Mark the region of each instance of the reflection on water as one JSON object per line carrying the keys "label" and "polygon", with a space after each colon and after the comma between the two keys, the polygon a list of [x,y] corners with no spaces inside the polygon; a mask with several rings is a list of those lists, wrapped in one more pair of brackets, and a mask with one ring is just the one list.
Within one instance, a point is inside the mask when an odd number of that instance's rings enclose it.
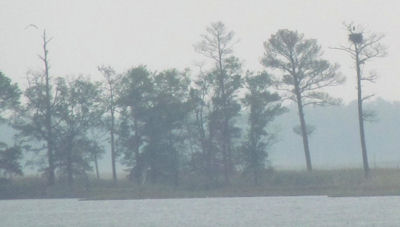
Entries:
{"label": "reflection on water", "polygon": [[333,198],[321,196],[313,196],[309,197],[265,197],[231,198],[181,199],[133,200],[93,201],[80,201],[73,199],[27,200],[10,200],[0,201],[0,226],[132,226],[281,226],[400,226],[400,197],[369,197],[347,198]]}

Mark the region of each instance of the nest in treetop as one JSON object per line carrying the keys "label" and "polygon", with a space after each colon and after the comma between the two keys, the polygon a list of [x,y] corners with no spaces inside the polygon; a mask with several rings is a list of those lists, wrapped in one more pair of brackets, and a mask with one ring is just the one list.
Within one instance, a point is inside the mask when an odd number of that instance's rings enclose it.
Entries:
{"label": "nest in treetop", "polygon": [[349,40],[355,43],[360,43],[364,40],[363,39],[362,33],[351,33],[349,36]]}

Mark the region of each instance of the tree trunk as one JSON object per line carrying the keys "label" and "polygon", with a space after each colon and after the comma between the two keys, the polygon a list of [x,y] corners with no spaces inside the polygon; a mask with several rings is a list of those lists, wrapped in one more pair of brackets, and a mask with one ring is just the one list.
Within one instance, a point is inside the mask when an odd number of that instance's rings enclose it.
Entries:
{"label": "tree trunk", "polygon": [[307,128],[305,120],[303,107],[302,98],[302,93],[300,90],[299,83],[295,66],[295,63],[293,58],[292,55],[290,59],[292,67],[292,72],[291,72],[294,82],[295,93],[298,107],[298,113],[300,122],[301,132],[303,143],[304,153],[305,151],[306,166],[308,171],[312,171],[312,166],[308,139]]}
{"label": "tree trunk", "polygon": [[95,154],[94,159],[95,167],[96,175],[97,179],[100,179],[99,171],[98,166],[97,154]]}
{"label": "tree trunk", "polygon": [[207,141],[207,170],[206,170],[210,185],[210,186],[215,185],[217,185],[220,172],[219,173],[219,168],[217,168],[217,164],[215,154],[216,152],[213,143],[213,138],[215,138],[215,125],[213,125],[211,121],[209,124],[209,133]]}
{"label": "tree trunk", "polygon": [[369,166],[368,161],[366,144],[365,137],[364,126],[363,111],[363,107],[362,105],[363,103],[361,87],[361,74],[359,56],[357,46],[356,49],[356,61],[357,81],[357,85],[358,115],[359,121],[360,139],[362,151],[363,164],[364,174],[366,178],[369,176]]}
{"label": "tree trunk", "polygon": [[222,137],[223,137],[222,142],[222,146],[223,164],[224,176],[225,184],[230,184],[230,179],[229,162],[229,156],[228,152],[226,138],[227,140],[226,130],[223,130]]}
{"label": "tree trunk", "polygon": [[222,124],[222,149],[223,161],[224,175],[225,183],[230,185],[231,160],[230,138],[229,137],[229,128],[226,111],[227,111],[227,106],[225,90],[225,73],[223,67],[222,60],[222,56],[220,44],[220,40],[218,40],[218,51],[219,55],[218,60],[218,64],[220,73],[219,77],[220,95],[220,96],[222,100],[222,117],[223,115]]}
{"label": "tree trunk", "polygon": [[135,157],[135,162],[136,162],[133,175],[138,185],[142,184],[144,179],[144,175],[146,170],[143,161],[143,157],[140,157],[140,153],[139,151],[140,147],[140,143],[139,130],[138,123],[136,117],[134,117],[134,125],[135,137],[134,135],[135,143],[134,149]]}
{"label": "tree trunk", "polygon": [[44,56],[40,58],[43,60],[45,68],[45,77],[46,107],[46,111],[45,115],[46,123],[45,121],[47,134],[46,136],[48,163],[49,167],[48,168],[48,184],[50,185],[54,185],[55,183],[55,176],[54,157],[53,152],[54,154],[54,149],[52,137],[53,136],[52,131],[51,107],[50,94],[50,85],[48,57],[48,54],[47,45],[49,41],[46,36],[46,31],[44,31],[43,34],[43,48]]}
{"label": "tree trunk", "polygon": [[72,153],[71,149],[68,149],[67,166],[67,181],[69,186],[71,186],[73,182],[73,171],[72,162],[71,151]]}
{"label": "tree trunk", "polygon": [[308,171],[312,171],[312,166],[310,153],[308,137],[307,130],[306,122],[305,121],[304,112],[303,108],[302,99],[297,81],[296,79],[295,84],[295,90],[298,107],[298,111],[300,123],[302,139],[303,139],[303,144],[305,155],[307,169]]}
{"label": "tree trunk", "polygon": [[[112,105],[111,110],[111,127],[110,131],[111,143],[111,155],[112,165],[113,183],[116,184],[117,182],[116,165],[116,158],[115,149],[114,132],[114,112],[114,108]],[[113,99],[112,95],[111,98],[112,99]],[[112,101],[113,103],[113,100]]]}
{"label": "tree trunk", "polygon": [[[173,176],[174,185],[175,187],[179,186],[180,182],[180,167],[179,156],[179,152],[173,148],[171,149],[174,149],[174,159]],[[169,144],[170,142],[169,146],[171,146],[172,142],[170,139]]]}
{"label": "tree trunk", "polygon": [[[211,135],[209,139],[208,137],[207,139],[204,127],[203,113],[203,109],[201,107],[201,109],[196,115],[196,121],[198,122],[198,126],[200,131],[200,142],[202,153],[203,159],[204,157],[204,163],[202,160],[201,167],[203,171],[204,169],[205,173],[205,174],[208,179],[208,182],[210,186],[213,182],[212,172],[211,149],[211,145],[210,143]],[[209,136],[213,133],[209,132]]]}
{"label": "tree trunk", "polygon": [[224,114],[225,116],[224,125],[225,131],[224,129],[224,134],[225,142],[224,142],[226,153],[226,157],[225,178],[225,182],[228,184],[232,183],[231,182],[231,176],[233,172],[232,152],[231,145],[231,138],[229,128],[229,123],[227,119],[226,114]]}

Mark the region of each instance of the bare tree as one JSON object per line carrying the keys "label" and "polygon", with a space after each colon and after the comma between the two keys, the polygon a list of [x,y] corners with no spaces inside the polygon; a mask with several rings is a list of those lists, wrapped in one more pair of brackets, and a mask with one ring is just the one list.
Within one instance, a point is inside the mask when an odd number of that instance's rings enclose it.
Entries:
{"label": "bare tree", "polygon": [[265,55],[262,60],[262,64],[270,69],[282,72],[281,76],[276,78],[275,82],[277,89],[283,91],[284,98],[291,100],[297,104],[300,123],[300,135],[302,136],[307,168],[308,172],[312,170],[312,166],[308,138],[308,133],[310,129],[306,124],[304,111],[304,107],[308,105],[321,105],[336,104],[341,100],[330,97],[327,93],[320,90],[326,87],[334,86],[340,84],[344,80],[336,73],[338,65],[332,65],[327,61],[321,58],[321,48],[315,39],[304,39],[302,34],[284,29],[286,30],[280,30],[264,43],[265,51]]}
{"label": "bare tree", "polygon": [[115,87],[118,80],[118,77],[117,77],[114,69],[109,66],[99,66],[98,69],[103,75],[106,81],[107,87],[107,96],[106,98],[107,108],[110,114],[110,121],[109,130],[110,134],[111,156],[112,168],[113,182],[115,183],[117,182],[116,163],[115,137],[115,110],[116,106],[115,101]]}
{"label": "bare tree", "polygon": [[40,56],[40,59],[43,61],[45,69],[45,79],[46,101],[46,122],[47,134],[48,151],[49,173],[49,184],[52,185],[55,183],[55,179],[54,154],[54,148],[52,138],[52,111],[50,90],[50,86],[49,67],[50,69],[48,58],[48,50],[47,46],[48,44],[51,40],[51,38],[47,38],[46,34],[46,30],[43,30],[43,34],[42,38],[43,42],[43,56]]}
{"label": "bare tree", "polygon": [[[36,124],[37,127],[33,127],[40,131],[42,140],[46,141],[47,155],[48,166],[46,170],[46,174],[48,178],[48,185],[55,185],[55,161],[54,154],[55,150],[53,138],[53,124],[52,120],[53,112],[53,105],[54,103],[52,95],[51,83],[50,72],[49,74],[50,66],[48,56],[48,45],[53,38],[48,38],[45,28],[43,29],[42,38],[42,43],[43,55],[39,55],[39,57],[42,61],[44,65],[44,71],[43,75],[44,79],[44,85],[40,80],[40,86],[44,86],[44,98],[41,100],[44,102],[43,105],[39,105],[37,112],[43,113],[44,117],[44,129],[39,125]],[[33,24],[29,24],[26,28],[34,28],[39,30],[39,27]]]}
{"label": "bare tree", "polygon": [[364,76],[362,69],[366,62],[374,58],[380,57],[384,57],[386,54],[386,48],[380,43],[384,36],[375,34],[367,34],[361,26],[356,26],[352,24],[345,25],[348,32],[349,45],[345,46],[341,46],[333,49],[342,50],[351,56],[355,63],[356,68],[357,84],[358,117],[359,121],[360,138],[362,151],[363,165],[365,177],[369,177],[369,168],[367,151],[365,135],[364,124],[368,114],[363,109],[363,101],[371,97],[371,95],[363,96],[362,91],[362,82],[365,81],[374,82],[376,79],[376,75],[374,74],[368,76]]}

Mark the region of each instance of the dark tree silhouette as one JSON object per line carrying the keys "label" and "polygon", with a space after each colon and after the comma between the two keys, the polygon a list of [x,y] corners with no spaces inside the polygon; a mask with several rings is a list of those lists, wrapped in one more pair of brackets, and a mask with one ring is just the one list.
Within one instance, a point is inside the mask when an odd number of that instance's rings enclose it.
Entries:
{"label": "dark tree silhouette", "polygon": [[246,140],[243,145],[243,150],[245,158],[246,170],[253,175],[254,184],[258,185],[262,174],[265,169],[265,164],[268,159],[268,154],[267,149],[272,143],[274,139],[274,134],[268,130],[269,124],[273,121],[275,117],[283,113],[286,109],[281,106],[281,97],[276,93],[269,92],[269,90],[272,85],[272,81],[269,74],[264,73],[256,75],[248,75],[245,79],[245,85],[248,91],[243,100],[244,105],[246,106],[249,113],[248,121],[249,127]]}

